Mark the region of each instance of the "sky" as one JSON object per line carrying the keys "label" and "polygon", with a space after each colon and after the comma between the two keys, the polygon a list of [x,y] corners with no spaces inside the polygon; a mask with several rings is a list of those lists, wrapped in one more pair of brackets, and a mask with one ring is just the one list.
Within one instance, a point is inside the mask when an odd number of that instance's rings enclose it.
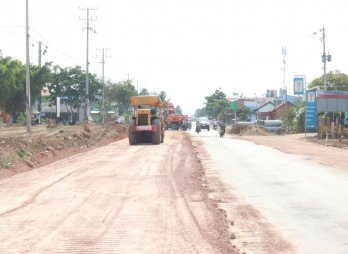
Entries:
{"label": "sky", "polygon": [[[102,48],[106,48],[105,79],[114,82],[124,81],[129,78],[139,90],[145,88],[151,92],[165,91],[173,104],[181,107],[184,113],[192,115],[196,109],[204,106],[205,97],[213,94],[216,89],[220,89],[230,98],[235,93],[245,96],[263,96],[267,89],[281,89],[284,83],[282,47],[286,47],[285,84],[289,94],[293,93],[293,79],[295,75],[305,75],[307,83],[323,75],[321,28],[326,28],[326,49],[332,56],[332,62],[327,63],[327,72],[337,70],[348,74],[348,21],[346,17],[348,2],[344,0],[245,0],[241,1],[223,0],[59,0],[29,0],[30,63],[38,64],[38,42],[41,41],[47,48],[47,53],[42,56],[42,62],[52,62],[63,67],[86,66],[86,20],[87,15],[86,8],[90,7],[91,26],[95,32],[89,33],[89,70],[101,78],[102,72],[101,58]],[[1,0],[0,17],[0,49],[3,55],[18,59],[25,62],[25,0]]]}

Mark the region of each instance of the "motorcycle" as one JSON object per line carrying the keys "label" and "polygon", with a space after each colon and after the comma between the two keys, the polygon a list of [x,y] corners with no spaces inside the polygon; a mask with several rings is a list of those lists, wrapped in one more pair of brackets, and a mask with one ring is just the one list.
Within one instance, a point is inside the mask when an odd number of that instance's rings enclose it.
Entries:
{"label": "motorcycle", "polygon": [[196,131],[198,135],[200,131],[200,126],[198,125],[196,125]]}
{"label": "motorcycle", "polygon": [[213,125],[213,129],[216,130],[217,130],[217,124],[214,123]]}
{"label": "motorcycle", "polygon": [[225,130],[224,129],[220,129],[219,134],[221,139],[222,137],[223,139],[224,133],[225,135]]}

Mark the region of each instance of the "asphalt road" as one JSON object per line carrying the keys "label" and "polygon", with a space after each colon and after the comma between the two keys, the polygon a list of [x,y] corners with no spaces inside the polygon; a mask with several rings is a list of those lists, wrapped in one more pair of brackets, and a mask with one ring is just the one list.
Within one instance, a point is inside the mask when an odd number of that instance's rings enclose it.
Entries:
{"label": "asphalt road", "polygon": [[[221,140],[216,131],[207,131],[203,130],[199,135],[191,131],[194,140],[201,142],[222,174],[224,178],[233,190],[234,194],[239,196],[243,201],[257,209],[271,223],[297,248],[297,252],[307,254],[322,253],[348,254],[348,172],[340,169],[325,166],[301,156],[284,153],[272,148],[259,145],[246,141],[231,138],[227,136]],[[246,253],[260,253],[250,251]]]}

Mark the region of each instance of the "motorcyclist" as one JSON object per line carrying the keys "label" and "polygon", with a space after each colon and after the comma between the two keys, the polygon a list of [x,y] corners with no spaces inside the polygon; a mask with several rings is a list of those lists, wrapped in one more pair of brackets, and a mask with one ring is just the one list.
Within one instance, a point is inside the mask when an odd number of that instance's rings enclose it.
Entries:
{"label": "motorcyclist", "polygon": [[216,130],[217,128],[217,120],[214,119],[213,124],[213,129]]}
{"label": "motorcyclist", "polygon": [[221,120],[220,125],[220,130],[226,131],[225,130],[226,127],[224,122],[222,121],[224,120]]}
{"label": "motorcyclist", "polygon": [[196,132],[199,133],[200,131],[200,123],[198,120],[196,123]]}
{"label": "motorcyclist", "polygon": [[226,126],[224,122],[222,121],[224,120],[221,120],[220,125],[220,137],[223,137],[225,133],[225,130]]}
{"label": "motorcyclist", "polygon": [[190,118],[188,121],[188,129],[190,130],[192,126],[192,123]]}

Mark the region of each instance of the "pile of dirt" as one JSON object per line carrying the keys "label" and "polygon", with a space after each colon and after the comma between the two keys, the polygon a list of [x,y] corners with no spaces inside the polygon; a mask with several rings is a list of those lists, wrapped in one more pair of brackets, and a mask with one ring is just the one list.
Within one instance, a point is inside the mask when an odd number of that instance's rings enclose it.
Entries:
{"label": "pile of dirt", "polygon": [[49,128],[45,126],[32,126],[32,133],[27,133],[25,127],[10,127],[0,129],[0,179],[8,176],[42,166],[57,160],[104,145],[122,139],[126,137],[126,126],[118,124],[110,123],[104,126],[94,124],[90,123],[85,125],[78,125],[70,126],[60,125]]}
{"label": "pile of dirt", "polygon": [[319,135],[317,135],[313,136],[307,137],[307,140],[310,142],[326,146],[337,147],[337,148],[348,149],[348,138],[336,139],[330,139],[320,138]]}
{"label": "pile of dirt", "polygon": [[257,125],[242,125],[234,124],[233,126],[232,124],[229,132],[230,134],[245,135],[249,135],[254,136],[258,135],[265,136],[272,135],[267,129],[261,126]]}

